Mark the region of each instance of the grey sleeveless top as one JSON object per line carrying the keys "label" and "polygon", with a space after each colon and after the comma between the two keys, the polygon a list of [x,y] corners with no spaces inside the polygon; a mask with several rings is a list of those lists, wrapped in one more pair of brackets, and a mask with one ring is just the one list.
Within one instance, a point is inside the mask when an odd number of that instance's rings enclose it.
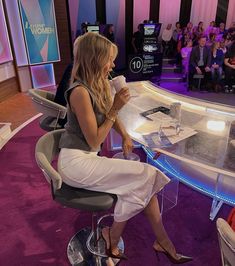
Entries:
{"label": "grey sleeveless top", "polygon": [[80,126],[76,117],[75,113],[72,112],[69,101],[69,97],[73,89],[78,86],[81,85],[87,90],[90,96],[93,108],[96,118],[98,127],[103,123],[105,119],[105,115],[104,114],[99,112],[95,102],[91,95],[89,87],[84,83],[81,81],[75,81],[69,88],[65,93],[65,98],[67,102],[67,122],[65,126],[65,131],[62,135],[60,141],[59,147],[62,148],[78,149],[86,151],[91,151],[91,147],[88,144],[83,134]]}

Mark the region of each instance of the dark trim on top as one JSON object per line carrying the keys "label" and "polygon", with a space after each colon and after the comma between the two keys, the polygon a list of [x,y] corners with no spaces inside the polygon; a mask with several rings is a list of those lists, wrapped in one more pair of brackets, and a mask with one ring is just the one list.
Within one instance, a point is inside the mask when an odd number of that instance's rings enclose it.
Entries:
{"label": "dark trim on top", "polygon": [[216,13],[216,17],[215,22],[216,20],[216,24],[218,27],[221,22],[222,22],[226,24],[227,14],[229,2],[229,0],[218,0],[217,10]]}
{"label": "dark trim on top", "polygon": [[66,6],[67,20],[69,32],[68,31],[70,42],[69,41],[70,49],[70,56],[72,62],[73,54],[73,43],[71,31],[71,23],[69,11],[69,4],[68,0],[66,0]]}
{"label": "dark trim on top", "polygon": [[160,22],[159,21],[159,16],[160,4],[160,0],[150,0],[150,9],[149,20],[151,20],[156,23]]}
{"label": "dark trim on top", "polygon": [[106,1],[104,0],[96,0],[96,21],[100,23],[98,24],[106,24]]}
{"label": "dark trim on top", "polygon": [[179,21],[181,25],[181,27],[186,27],[188,22],[190,22],[191,8],[192,4],[192,0],[181,0],[180,12]]}
{"label": "dark trim on top", "polygon": [[133,0],[126,0],[125,3],[125,36],[126,54],[126,64],[127,66],[128,59],[128,55],[131,54],[131,44],[133,33],[133,11],[134,5]]}

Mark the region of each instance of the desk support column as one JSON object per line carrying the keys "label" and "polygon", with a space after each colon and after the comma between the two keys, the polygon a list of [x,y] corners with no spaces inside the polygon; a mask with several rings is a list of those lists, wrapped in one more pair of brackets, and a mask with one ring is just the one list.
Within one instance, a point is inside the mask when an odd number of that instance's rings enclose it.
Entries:
{"label": "desk support column", "polygon": [[220,198],[220,200],[217,198],[218,190],[219,181],[221,174],[217,174],[217,176],[215,188],[215,196],[214,196],[211,208],[210,215],[210,220],[211,218],[212,222],[218,213],[223,203],[223,202]]}

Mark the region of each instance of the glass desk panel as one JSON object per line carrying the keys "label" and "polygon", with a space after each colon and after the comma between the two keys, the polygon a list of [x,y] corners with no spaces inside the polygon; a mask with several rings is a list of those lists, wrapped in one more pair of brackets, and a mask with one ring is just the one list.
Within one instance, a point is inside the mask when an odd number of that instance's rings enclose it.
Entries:
{"label": "glass desk panel", "polygon": [[[165,155],[170,160],[176,159],[182,167],[181,172],[185,172],[185,166],[190,165],[189,170],[195,169],[202,172],[194,176],[192,183],[198,184],[195,188],[202,192],[205,190],[207,195],[213,196],[213,201],[210,216],[211,220],[215,217],[224,200],[223,193],[229,197],[231,196],[231,202],[228,198],[225,202],[235,205],[235,199],[234,195],[235,187],[235,147],[234,143],[235,137],[235,111],[234,107],[200,100],[166,91],[148,81],[142,82],[132,82],[127,84],[130,89],[131,99],[123,108],[120,112],[119,116],[123,123],[127,131],[134,140],[155,152],[159,152]],[[173,102],[180,102],[182,115],[182,127],[189,127],[197,131],[197,134],[187,138],[169,147],[162,147],[152,148],[146,141],[142,134],[136,132],[135,129],[145,123],[147,119],[139,114],[150,109],[162,106],[169,108]],[[204,175],[206,179],[200,178]],[[164,211],[164,205],[161,210]],[[184,182],[189,184],[190,182]]]}
{"label": "glass desk panel", "polygon": [[197,134],[181,141],[175,144],[170,147],[153,149],[154,150],[159,151],[173,158],[202,167],[215,172],[235,177],[233,163],[230,162],[232,156],[228,156],[228,144],[230,137],[230,130],[231,124],[235,118],[235,113],[233,109],[226,106],[214,105],[210,103],[195,100],[195,104],[191,98],[179,96],[179,95],[170,93],[169,95],[161,91],[149,82],[132,82],[128,84],[132,95],[132,90],[134,95],[119,113],[120,118],[131,137],[138,142],[148,147],[148,144],[140,133],[135,132],[135,129],[146,122],[146,118],[140,115],[140,113],[149,109],[160,106],[169,107],[171,103],[179,101],[181,102],[182,118],[182,127],[186,126],[192,128],[197,131]]}

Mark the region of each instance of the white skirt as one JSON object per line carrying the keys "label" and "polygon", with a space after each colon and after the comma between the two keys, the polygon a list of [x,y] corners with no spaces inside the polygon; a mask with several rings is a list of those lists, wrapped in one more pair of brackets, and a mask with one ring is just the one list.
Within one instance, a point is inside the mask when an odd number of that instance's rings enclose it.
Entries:
{"label": "white skirt", "polygon": [[143,210],[149,202],[153,195],[161,190],[170,180],[166,175],[156,168],[148,164],[136,161],[131,161],[97,156],[97,152],[88,152],[76,149],[71,149],[63,148],[60,152],[58,160],[58,170],[63,180],[63,182],[71,186],[92,190],[111,193],[117,195],[117,201],[114,210],[114,220],[117,222],[122,222],[128,220]]}

